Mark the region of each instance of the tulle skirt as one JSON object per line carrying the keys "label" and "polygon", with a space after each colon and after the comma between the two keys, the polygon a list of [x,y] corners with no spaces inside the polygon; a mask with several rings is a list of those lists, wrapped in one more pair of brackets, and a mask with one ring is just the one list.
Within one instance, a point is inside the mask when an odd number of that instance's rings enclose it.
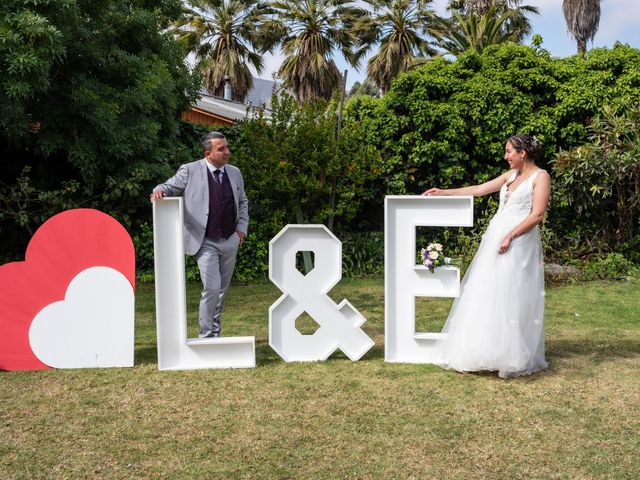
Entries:
{"label": "tulle skirt", "polygon": [[520,222],[505,218],[497,214],[491,221],[483,237],[479,248],[461,283],[459,298],[455,300],[448,318],[442,330],[446,335],[436,343],[439,365],[462,372],[483,371],[497,371],[502,378],[529,374],[548,367],[544,354],[544,277],[540,236],[538,227],[513,240],[507,252],[498,255],[498,248],[503,239]]}

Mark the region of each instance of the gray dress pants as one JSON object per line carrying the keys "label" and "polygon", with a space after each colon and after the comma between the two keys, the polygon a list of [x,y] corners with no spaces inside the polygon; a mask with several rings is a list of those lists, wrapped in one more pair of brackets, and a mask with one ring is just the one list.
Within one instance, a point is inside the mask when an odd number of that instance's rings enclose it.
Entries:
{"label": "gray dress pants", "polygon": [[205,237],[203,244],[195,256],[198,265],[203,286],[199,307],[200,338],[206,337],[219,336],[221,331],[220,319],[224,303],[224,296],[232,278],[240,239],[237,233],[233,233],[229,238],[216,240]]}

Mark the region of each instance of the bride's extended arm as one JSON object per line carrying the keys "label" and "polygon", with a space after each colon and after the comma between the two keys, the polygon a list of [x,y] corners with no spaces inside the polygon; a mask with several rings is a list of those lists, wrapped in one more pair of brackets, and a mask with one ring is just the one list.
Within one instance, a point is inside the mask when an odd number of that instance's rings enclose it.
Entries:
{"label": "bride's extended arm", "polygon": [[505,172],[505,173],[489,181],[482,184],[452,189],[445,189],[431,188],[422,193],[423,196],[459,196],[470,195],[475,197],[482,196],[499,191],[511,174],[511,172]]}
{"label": "bride's extended arm", "polygon": [[532,212],[504,238],[499,248],[499,253],[503,253],[507,251],[511,242],[513,239],[526,233],[532,229],[541,222],[544,216],[550,195],[550,175],[545,171],[541,171],[534,181],[533,187]]}

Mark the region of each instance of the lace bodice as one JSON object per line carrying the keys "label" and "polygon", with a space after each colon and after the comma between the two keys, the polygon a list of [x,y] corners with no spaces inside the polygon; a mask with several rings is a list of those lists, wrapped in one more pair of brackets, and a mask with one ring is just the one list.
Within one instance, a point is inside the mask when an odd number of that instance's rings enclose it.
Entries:
{"label": "lace bodice", "polygon": [[535,178],[541,170],[539,169],[531,175],[514,189],[508,190],[508,186],[517,178],[517,172],[514,172],[507,182],[503,185],[500,191],[500,199],[498,213],[502,216],[510,216],[520,218],[524,218],[531,212],[533,197],[533,183]]}

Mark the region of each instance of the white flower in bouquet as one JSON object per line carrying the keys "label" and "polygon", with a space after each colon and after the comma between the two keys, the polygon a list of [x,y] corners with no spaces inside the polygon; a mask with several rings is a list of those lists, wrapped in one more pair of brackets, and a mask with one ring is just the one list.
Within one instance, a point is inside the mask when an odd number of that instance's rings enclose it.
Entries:
{"label": "white flower in bouquet", "polygon": [[431,273],[435,273],[435,268],[447,265],[453,265],[453,259],[445,256],[444,247],[441,243],[429,243],[426,248],[421,248],[421,259],[423,264]]}

